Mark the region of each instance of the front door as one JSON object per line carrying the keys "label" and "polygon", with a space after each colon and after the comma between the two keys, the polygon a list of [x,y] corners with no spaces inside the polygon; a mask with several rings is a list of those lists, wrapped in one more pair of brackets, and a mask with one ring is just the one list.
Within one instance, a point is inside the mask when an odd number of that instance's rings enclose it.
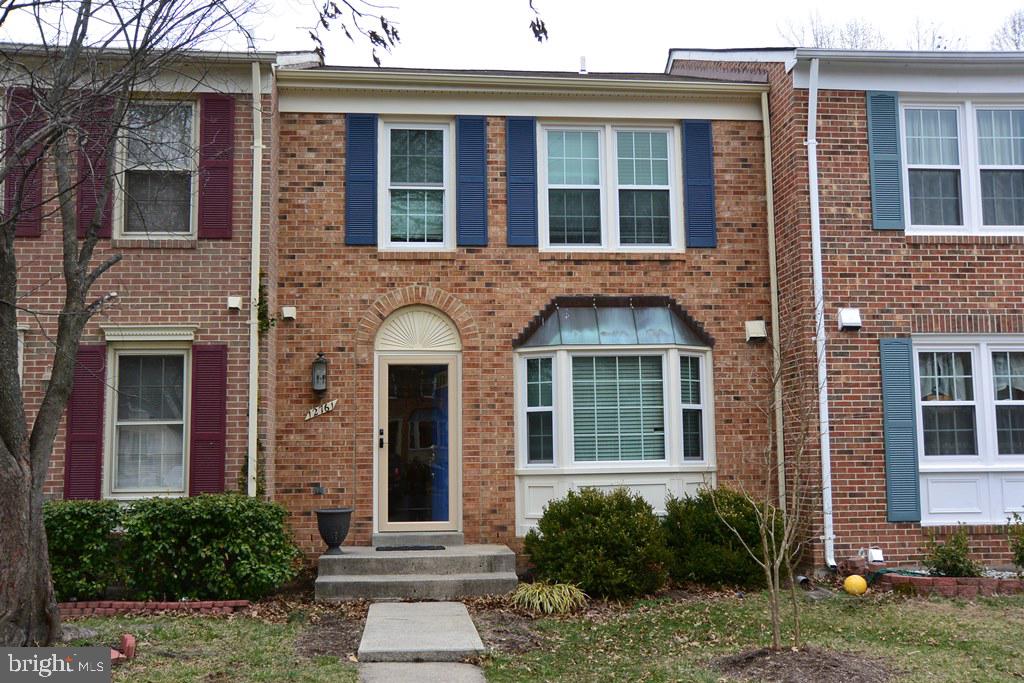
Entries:
{"label": "front door", "polygon": [[407,531],[456,530],[458,525],[458,407],[458,371],[457,354],[410,355],[379,356],[379,376],[377,444],[378,452],[377,520],[380,531]]}

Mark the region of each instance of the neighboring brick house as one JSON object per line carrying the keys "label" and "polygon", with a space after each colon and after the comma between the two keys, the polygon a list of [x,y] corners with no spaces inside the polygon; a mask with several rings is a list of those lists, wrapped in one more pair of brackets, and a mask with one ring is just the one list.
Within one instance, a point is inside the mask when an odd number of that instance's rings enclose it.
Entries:
{"label": "neighboring brick house", "polygon": [[[817,105],[817,184],[828,403],[825,460],[830,463],[834,554],[839,560],[865,547],[880,546],[890,562],[919,562],[930,531],[942,535],[966,523],[975,552],[987,563],[1006,563],[1009,557],[1002,525],[1013,512],[1024,512],[1024,274],[1024,56],[1012,53],[892,53],[788,49],[780,50],[671,50],[667,72],[678,74],[767,74],[770,82],[780,291],[784,311],[802,311],[782,324],[807,340],[815,335],[812,177],[808,173],[808,103]],[[840,331],[837,320],[839,308],[859,308],[861,328]],[[814,346],[808,342],[801,353],[811,367],[815,362]],[[834,560],[826,543],[818,547],[817,560]]]}
{"label": "neighboring brick house", "polygon": [[[763,77],[737,82],[653,75],[333,68],[277,69],[280,108],[278,302],[297,309],[295,318],[278,324],[276,462],[270,494],[287,506],[304,549],[320,549],[312,510],[336,504],[356,507],[350,541],[360,545],[391,531],[457,532],[468,541],[512,544],[535,524],[545,504],[575,486],[631,486],[662,511],[667,494],[681,495],[713,480],[758,483],[763,477],[751,455],[768,447],[771,432],[754,397],[771,395],[762,369],[772,361],[766,344],[746,341],[745,321],[771,321],[769,243],[761,95],[766,89]],[[327,392],[312,392],[310,364],[321,351],[329,362]],[[333,412],[304,420],[312,405],[337,400]]]}
{"label": "neighboring brick house", "polygon": [[[262,231],[265,243],[272,238],[273,161],[271,67],[275,54],[219,54],[189,58],[175,65],[174,87],[139,92],[128,110],[126,130],[137,131],[118,153],[117,190],[104,212],[93,263],[120,252],[124,259],[101,277],[92,290],[96,297],[116,291],[117,301],[100,312],[85,329],[65,423],[57,438],[45,489],[46,497],[130,499],[150,495],[190,495],[206,491],[246,490],[246,465],[249,454],[250,296],[253,227]],[[49,161],[23,203],[15,240],[19,271],[19,305],[42,314],[18,313],[24,387],[30,421],[42,398],[52,361],[55,318],[63,300],[61,224],[55,210],[56,181]],[[83,184],[77,206],[80,228],[90,221],[97,207],[91,187],[101,182],[107,163],[96,148],[81,152],[78,164]],[[5,109],[12,136],[22,129],[17,118],[31,113],[35,94],[16,88]],[[262,130],[262,154],[253,165],[255,126]],[[275,254],[264,250],[261,264],[272,270]],[[264,396],[272,394],[271,376],[263,369]],[[253,84],[259,91],[260,112],[254,108]],[[262,173],[262,182],[253,189],[254,169]],[[229,305],[229,296],[241,300],[240,310]],[[272,420],[265,417],[261,429],[272,429]]]}

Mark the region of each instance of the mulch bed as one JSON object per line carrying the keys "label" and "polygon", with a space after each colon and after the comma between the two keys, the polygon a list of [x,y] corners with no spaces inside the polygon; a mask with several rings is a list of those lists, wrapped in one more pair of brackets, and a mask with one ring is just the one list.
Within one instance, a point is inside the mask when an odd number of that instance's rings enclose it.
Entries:
{"label": "mulch bed", "polygon": [[485,647],[492,653],[513,654],[525,652],[541,647],[544,641],[534,627],[535,618],[529,613],[512,606],[507,596],[486,596],[463,599]]}
{"label": "mulch bed", "polygon": [[896,678],[884,661],[859,654],[831,651],[813,647],[805,647],[800,649],[784,649],[777,652],[764,648],[718,658],[711,665],[731,680],[773,683],[886,683]]}
{"label": "mulch bed", "polygon": [[243,615],[270,623],[298,623],[306,625],[296,638],[295,649],[300,656],[309,657],[330,656],[344,658],[354,661],[362,635],[366,616],[370,602],[361,600],[336,603],[317,603],[303,596],[276,596],[251,605]]}

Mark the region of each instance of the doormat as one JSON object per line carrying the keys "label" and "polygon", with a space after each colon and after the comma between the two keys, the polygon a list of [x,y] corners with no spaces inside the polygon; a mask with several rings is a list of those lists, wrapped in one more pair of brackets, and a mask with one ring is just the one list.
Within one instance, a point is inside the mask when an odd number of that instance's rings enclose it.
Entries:
{"label": "doormat", "polygon": [[376,551],[411,551],[434,550],[446,550],[445,546],[441,545],[403,545],[401,546],[381,546],[375,547]]}

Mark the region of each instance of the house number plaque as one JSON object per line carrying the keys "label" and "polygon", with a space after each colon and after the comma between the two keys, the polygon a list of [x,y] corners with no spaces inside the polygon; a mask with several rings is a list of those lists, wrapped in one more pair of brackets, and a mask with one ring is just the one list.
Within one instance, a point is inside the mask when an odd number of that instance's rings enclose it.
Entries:
{"label": "house number plaque", "polygon": [[305,414],[304,421],[308,421],[316,417],[318,417],[333,411],[337,403],[338,399],[332,400],[312,408]]}

